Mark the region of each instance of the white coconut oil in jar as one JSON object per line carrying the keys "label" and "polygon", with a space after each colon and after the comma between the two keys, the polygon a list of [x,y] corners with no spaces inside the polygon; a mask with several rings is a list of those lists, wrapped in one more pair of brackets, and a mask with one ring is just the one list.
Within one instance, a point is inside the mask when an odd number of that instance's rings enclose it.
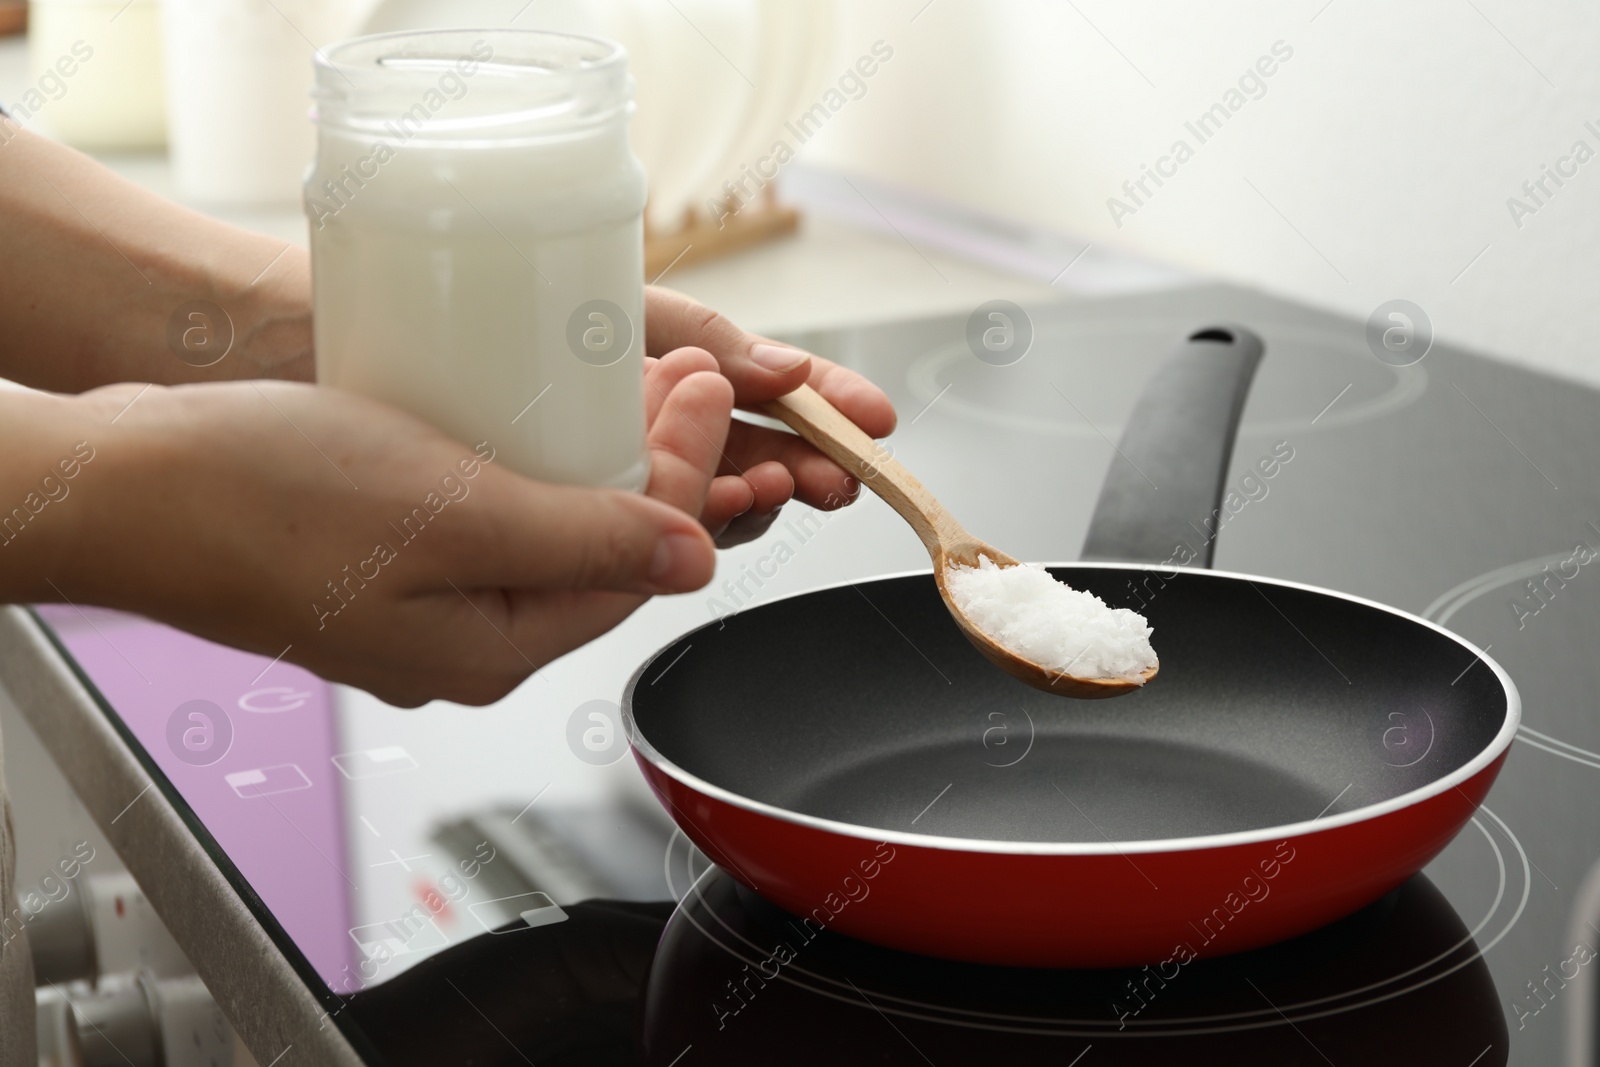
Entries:
{"label": "white coconut oil in jar", "polygon": [[317,157],[304,183],[313,266],[315,348],[319,383],[371,397],[406,410],[470,446],[488,441],[498,462],[526,476],[559,483],[641,489],[649,476],[643,393],[643,213],[647,180],[627,141],[633,89],[621,46],[596,39],[536,31],[486,30],[388,34],[355,39],[330,47],[316,62]]}

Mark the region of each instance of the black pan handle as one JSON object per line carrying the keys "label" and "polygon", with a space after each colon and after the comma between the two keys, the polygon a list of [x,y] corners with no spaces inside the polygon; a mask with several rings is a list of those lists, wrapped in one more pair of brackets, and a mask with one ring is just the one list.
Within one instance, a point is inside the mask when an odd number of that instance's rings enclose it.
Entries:
{"label": "black pan handle", "polygon": [[1265,347],[1256,334],[1234,324],[1208,326],[1191,334],[1160,366],[1134,406],[1103,484],[1082,552],[1084,561],[1121,561],[1210,567],[1225,483],[1242,408]]}

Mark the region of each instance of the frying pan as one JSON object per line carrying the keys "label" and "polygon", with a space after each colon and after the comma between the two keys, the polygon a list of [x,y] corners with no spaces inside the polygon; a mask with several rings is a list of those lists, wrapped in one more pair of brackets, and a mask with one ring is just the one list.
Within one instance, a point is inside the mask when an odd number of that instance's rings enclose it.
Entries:
{"label": "frying pan", "polygon": [[1375,901],[1424,866],[1461,829],[1493,784],[1520,721],[1520,699],[1507,673],[1467,641],[1421,618],[1366,599],[1283,580],[1208,570],[1235,430],[1263,345],[1245,328],[1224,325],[1194,331],[1160,367],[1132,412],[1091,521],[1082,562],[1049,567],[1056,578],[1147,616],[1161,661],[1160,676],[1139,691],[1110,701],[1072,701],[1034,690],[994,669],[966,642],[944,609],[929,571],[837,585],[761,605],[693,631],[662,649],[630,679],[623,705],[634,753],[651,787],[683,832],[717,865],[812,932],[824,929],[904,951],[980,963],[1050,967],[1152,966],[1161,975],[1196,958],[1239,952],[1310,931]]}

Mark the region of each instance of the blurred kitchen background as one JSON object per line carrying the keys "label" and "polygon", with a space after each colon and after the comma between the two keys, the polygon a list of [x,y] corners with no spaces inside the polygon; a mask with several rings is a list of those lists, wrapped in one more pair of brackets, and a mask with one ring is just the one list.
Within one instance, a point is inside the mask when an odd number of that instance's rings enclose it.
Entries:
{"label": "blurred kitchen background", "polygon": [[[0,99],[30,112],[22,124],[92,151],[135,180],[236,222],[305,241],[297,184],[313,145],[306,114],[313,48],[354,33],[433,26],[514,25],[599,33],[627,44],[639,87],[634,143],[651,176],[652,273],[763,330],[778,331],[968,309],[989,298],[1042,299],[1075,291],[1160,285],[1184,272],[1227,278],[1358,317],[1399,296],[1424,307],[1439,338],[1592,382],[1600,377],[1589,339],[1600,325],[1600,304],[1589,298],[1600,179],[1585,180],[1574,142],[1600,147],[1588,45],[1600,34],[1600,10],[1572,3],[1525,6],[1501,0],[1433,0],[1396,7],[1367,0],[1128,5],[1000,0],[347,0],[35,0],[27,9],[28,33],[0,39]],[[702,260],[725,245],[729,226],[708,225],[741,179],[748,197],[730,217],[756,251]],[[18,26],[24,6],[3,0],[0,19]],[[782,140],[794,155],[780,164],[771,151]],[[1199,121],[1221,103],[1227,117]],[[1179,139],[1193,156],[1172,160]]]}

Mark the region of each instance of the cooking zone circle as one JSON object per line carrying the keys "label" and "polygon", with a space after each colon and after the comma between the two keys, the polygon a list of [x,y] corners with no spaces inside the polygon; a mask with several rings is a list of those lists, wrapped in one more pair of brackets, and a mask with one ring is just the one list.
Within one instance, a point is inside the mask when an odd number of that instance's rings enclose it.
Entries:
{"label": "cooking zone circle", "polygon": [[[1581,546],[1527,559],[1489,570],[1461,583],[1439,596],[1422,611],[1421,616],[1446,627],[1467,608],[1478,605],[1493,614],[1495,607],[1483,603],[1488,594],[1516,589],[1520,596],[1507,596],[1507,603],[1499,609],[1499,626],[1509,626],[1508,616],[1519,624],[1512,634],[1519,636],[1527,625],[1551,625],[1537,618],[1545,609],[1559,602],[1568,605],[1582,595],[1570,586],[1581,580],[1585,557],[1592,563],[1600,554],[1600,529],[1589,523],[1581,533]],[[1519,724],[1517,740],[1529,746],[1587,767],[1600,769],[1600,754],[1524,724]],[[1497,638],[1484,646],[1486,652],[1499,642],[1505,651],[1509,635],[1491,634]],[[1587,548],[1592,555],[1586,557],[1581,549]],[[1468,621],[1479,623],[1483,620],[1474,617]]]}
{"label": "cooking zone circle", "polygon": [[[941,411],[1004,429],[1060,436],[1115,437],[1121,433],[1134,398],[1112,384],[1127,376],[1126,365],[1150,364],[1173,335],[1183,331],[1184,321],[1057,322],[1035,317],[1034,357],[1004,367],[980,364],[964,341],[947,345],[918,358],[908,370],[908,383],[920,409],[936,400]],[[1429,376],[1423,364],[1397,368],[1374,359],[1358,334],[1347,336],[1328,330],[1283,327],[1264,332],[1272,351],[1251,391],[1252,419],[1240,428],[1249,435],[1277,437],[1361,423],[1398,412],[1418,400],[1428,388]],[[1089,414],[1088,398],[1093,398],[1092,426],[1074,406]]]}

